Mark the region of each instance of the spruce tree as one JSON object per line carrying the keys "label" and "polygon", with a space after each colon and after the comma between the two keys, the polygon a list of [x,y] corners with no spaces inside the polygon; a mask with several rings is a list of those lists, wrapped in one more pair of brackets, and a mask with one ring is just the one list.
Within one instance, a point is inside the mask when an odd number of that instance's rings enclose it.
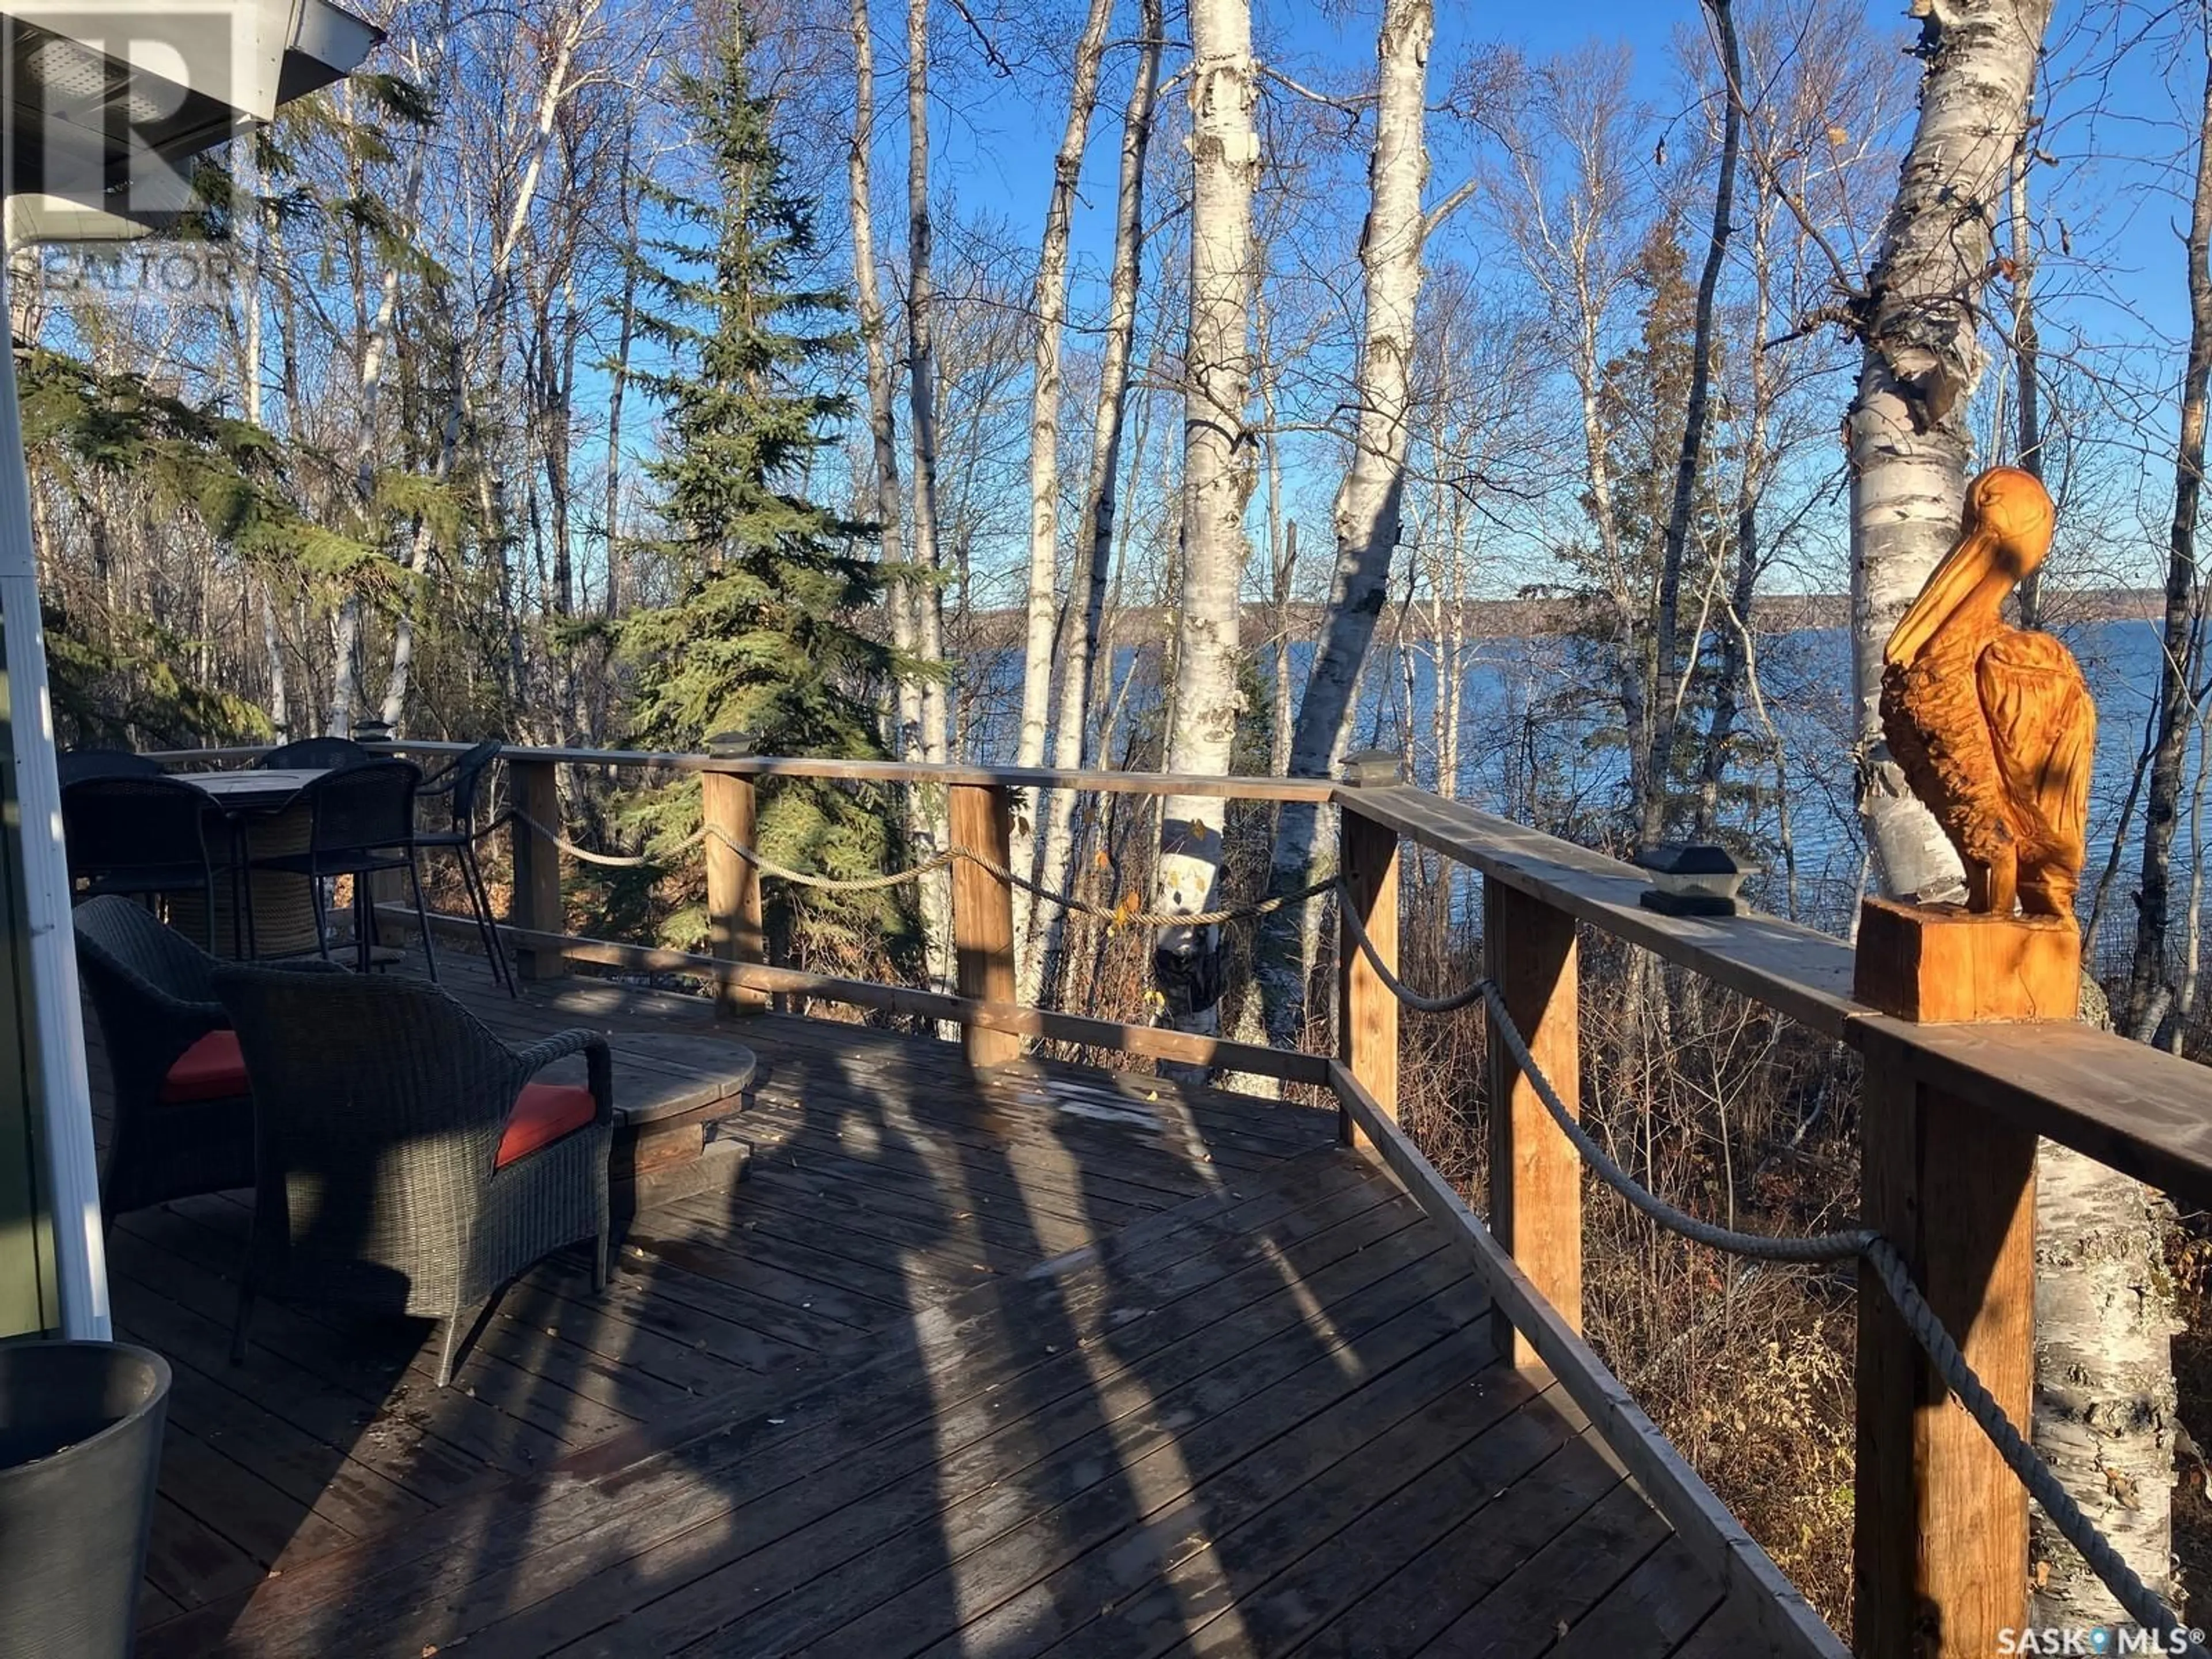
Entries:
{"label": "spruce tree", "polygon": [[[881,758],[876,701],[896,666],[891,649],[856,626],[857,614],[883,600],[886,572],[872,556],[873,526],[846,518],[806,495],[812,461],[830,447],[849,402],[831,382],[854,349],[841,291],[803,285],[815,251],[812,205],[793,188],[769,100],[753,94],[743,44],[725,42],[703,72],[680,83],[705,171],[697,194],[662,191],[653,203],[665,231],[641,243],[641,329],[665,351],[666,367],[632,376],[663,410],[662,453],[646,470],[661,488],[659,536],[634,544],[638,564],[657,570],[670,602],[627,619],[622,641],[634,672],[635,736],[653,748],[694,750],[719,732],[743,731],[763,754]],[[787,864],[846,872],[880,871],[896,854],[890,813],[836,785],[777,780],[763,790],[759,834],[764,852]],[[884,900],[788,908],[797,896],[771,889],[770,929],[822,944],[824,929],[876,935],[896,921]],[[698,825],[696,790],[665,792],[645,806],[658,831],[686,836]],[[702,918],[689,906],[671,931],[696,938]]]}

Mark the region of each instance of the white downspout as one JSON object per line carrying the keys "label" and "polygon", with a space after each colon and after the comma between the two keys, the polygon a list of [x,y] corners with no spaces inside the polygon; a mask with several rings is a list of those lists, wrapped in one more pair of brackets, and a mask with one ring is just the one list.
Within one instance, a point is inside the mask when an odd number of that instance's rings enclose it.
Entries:
{"label": "white downspout", "polygon": [[[29,933],[29,990],[36,1030],[39,1138],[45,1158],[45,1200],[51,1215],[62,1329],[65,1337],[106,1340],[112,1337],[98,1176],[62,827],[53,725],[42,629],[11,329],[8,350],[0,351],[0,641],[4,647],[14,769],[13,797],[20,810],[23,913]],[[0,257],[0,318],[11,320],[5,257]]]}

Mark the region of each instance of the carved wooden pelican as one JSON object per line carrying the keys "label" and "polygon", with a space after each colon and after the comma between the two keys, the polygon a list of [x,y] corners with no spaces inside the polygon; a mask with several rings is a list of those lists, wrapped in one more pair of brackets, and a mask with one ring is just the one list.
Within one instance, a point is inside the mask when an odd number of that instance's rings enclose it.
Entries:
{"label": "carved wooden pelican", "polygon": [[2032,474],[1999,467],[1982,474],[1968,489],[1960,539],[1899,622],[1886,646],[1881,707],[1887,743],[1914,791],[1934,811],[1966,864],[1970,910],[2009,916],[2014,910],[2069,917],[2085,855],[2086,802],[2094,752],[2095,710],[2080,670],[2067,647],[2050,634],[2008,628],[2001,617],[2005,596],[2045,562],[2056,520],[2049,494]]}

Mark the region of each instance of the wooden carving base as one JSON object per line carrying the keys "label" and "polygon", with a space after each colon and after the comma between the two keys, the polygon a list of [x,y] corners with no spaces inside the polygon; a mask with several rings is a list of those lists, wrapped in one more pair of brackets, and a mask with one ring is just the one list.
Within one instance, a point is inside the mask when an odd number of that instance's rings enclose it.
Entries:
{"label": "wooden carving base", "polygon": [[2069,917],[1982,915],[1948,907],[1915,907],[1875,897],[1862,900],[1853,995],[1891,1015],[1922,1023],[2073,1020],[2078,1014],[2081,969],[2079,927]]}

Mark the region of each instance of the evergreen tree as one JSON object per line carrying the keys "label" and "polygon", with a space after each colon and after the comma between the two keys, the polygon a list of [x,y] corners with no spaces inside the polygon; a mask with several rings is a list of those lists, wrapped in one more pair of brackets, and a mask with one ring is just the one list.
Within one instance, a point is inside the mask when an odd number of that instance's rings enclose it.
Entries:
{"label": "evergreen tree", "polygon": [[[1562,559],[1582,580],[1572,592],[1580,612],[1577,636],[1604,671],[1593,680],[1610,686],[1596,714],[1601,742],[1627,756],[1620,822],[1603,828],[1622,842],[1634,839],[1635,787],[1649,745],[1651,703],[1658,690],[1656,625],[1665,538],[1692,366],[1695,286],[1689,279],[1678,221],[1670,215],[1655,224],[1639,252],[1631,285],[1643,295],[1637,343],[1605,363],[1599,393],[1601,417],[1607,435],[1613,524],[1622,565],[1609,568],[1591,544],[1562,549]],[[1727,406],[1717,389],[1713,401],[1713,432],[1704,447],[1695,493],[1691,544],[1698,561],[1710,552],[1723,564],[1733,558],[1734,527],[1721,495],[1730,452],[1721,436]],[[1665,792],[1674,807],[1685,811],[1692,795],[1700,736],[1697,721],[1679,723]],[[1686,579],[1680,642],[1684,657],[1703,657],[1695,648],[1697,584]],[[1693,670],[1689,690],[1699,709],[1710,702],[1711,676]],[[1641,711],[1642,729],[1630,730],[1627,712],[1632,704]],[[1594,519],[1600,508],[1586,492],[1580,505]],[[1560,695],[1570,704],[1589,695],[1577,687]]]}
{"label": "evergreen tree", "polygon": [[[801,285],[815,249],[811,204],[792,188],[769,100],[752,93],[744,46],[728,41],[681,88],[708,173],[701,195],[660,191],[653,204],[667,231],[642,240],[641,330],[666,350],[667,368],[632,376],[664,410],[664,453],[647,470],[661,488],[662,535],[635,544],[638,563],[658,570],[671,602],[626,620],[622,641],[635,672],[635,736],[653,747],[695,750],[718,732],[743,731],[762,753],[861,758],[883,757],[875,701],[896,665],[890,648],[855,626],[857,613],[882,601],[887,572],[871,555],[875,527],[844,517],[806,496],[810,463],[831,444],[849,399],[825,385],[853,349],[842,292]],[[795,866],[847,872],[882,870],[896,854],[890,813],[835,784],[778,780],[763,788],[759,836],[769,856]],[[797,895],[773,891],[770,929],[818,945],[840,925],[896,923],[883,898],[789,909]],[[658,832],[688,836],[698,823],[696,791],[665,792],[641,805]],[[702,927],[696,907],[686,907],[670,931],[696,938]]]}
{"label": "evergreen tree", "polygon": [[254,424],[195,406],[131,371],[106,371],[62,353],[33,346],[22,355],[17,382],[26,462],[33,478],[85,520],[94,553],[92,570],[54,569],[41,595],[58,732],[64,742],[161,747],[252,740],[269,735],[268,715],[252,702],[197,673],[198,644],[168,624],[153,592],[143,610],[129,586],[106,579],[107,521],[128,509],[205,540],[205,555],[286,587],[319,592],[372,580],[384,563],[368,544],[321,525],[297,505],[302,479],[325,466],[307,446],[286,443]]}

